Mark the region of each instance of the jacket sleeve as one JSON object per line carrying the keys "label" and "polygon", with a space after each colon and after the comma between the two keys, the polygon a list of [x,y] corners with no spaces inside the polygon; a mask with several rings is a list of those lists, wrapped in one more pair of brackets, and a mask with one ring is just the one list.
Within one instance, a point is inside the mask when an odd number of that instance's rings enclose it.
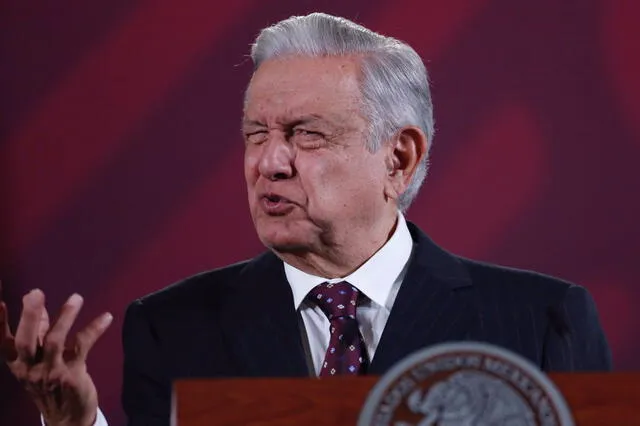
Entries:
{"label": "jacket sleeve", "polygon": [[123,407],[128,419],[128,426],[168,426],[170,421],[171,382],[167,375],[167,367],[163,359],[163,353],[158,334],[145,314],[145,307],[141,301],[136,301],[129,306],[126,312],[123,328],[124,369],[123,374],[122,401]]}
{"label": "jacket sleeve", "polygon": [[562,303],[548,308],[547,314],[549,327],[546,334],[543,358],[543,371],[607,371],[612,369],[611,352],[599,319],[594,300],[586,289],[580,286],[572,285],[567,290]]}

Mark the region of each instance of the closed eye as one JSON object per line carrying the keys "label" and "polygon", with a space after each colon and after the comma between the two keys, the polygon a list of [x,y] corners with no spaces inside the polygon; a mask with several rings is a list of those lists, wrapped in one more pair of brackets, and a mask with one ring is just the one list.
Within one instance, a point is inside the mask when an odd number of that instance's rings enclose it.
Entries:
{"label": "closed eye", "polygon": [[302,128],[295,128],[291,137],[292,141],[297,144],[301,147],[307,149],[314,149],[319,148],[324,145],[325,139],[325,135],[320,132],[306,129]]}
{"label": "closed eye", "polygon": [[315,135],[322,136],[322,133],[305,129],[295,129],[294,131],[294,135]]}
{"label": "closed eye", "polygon": [[262,143],[267,140],[268,136],[268,132],[265,130],[258,130],[256,131],[246,132],[244,136],[245,137],[245,141],[249,144],[258,144]]}

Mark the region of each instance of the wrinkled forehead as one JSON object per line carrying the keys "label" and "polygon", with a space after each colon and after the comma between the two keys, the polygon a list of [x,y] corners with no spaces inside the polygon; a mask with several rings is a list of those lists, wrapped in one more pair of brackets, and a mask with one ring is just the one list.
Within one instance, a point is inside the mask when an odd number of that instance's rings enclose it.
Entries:
{"label": "wrinkled forehead", "polygon": [[347,57],[303,57],[295,56],[266,60],[255,72],[248,86],[245,96],[245,115],[257,119],[261,116],[270,115],[289,115],[328,112],[350,114],[356,113],[360,109],[361,101],[359,70],[358,62],[353,58]]}

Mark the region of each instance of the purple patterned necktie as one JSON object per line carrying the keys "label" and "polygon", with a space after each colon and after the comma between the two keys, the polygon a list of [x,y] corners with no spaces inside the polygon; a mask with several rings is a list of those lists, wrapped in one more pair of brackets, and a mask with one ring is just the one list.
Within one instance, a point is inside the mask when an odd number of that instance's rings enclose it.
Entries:
{"label": "purple patterned necktie", "polygon": [[358,326],[356,318],[356,307],[359,291],[347,282],[343,281],[335,284],[324,283],[317,286],[309,293],[308,298],[322,310],[330,321],[330,341],[319,377],[326,377],[340,375],[352,375],[363,374],[366,367],[366,352]]}

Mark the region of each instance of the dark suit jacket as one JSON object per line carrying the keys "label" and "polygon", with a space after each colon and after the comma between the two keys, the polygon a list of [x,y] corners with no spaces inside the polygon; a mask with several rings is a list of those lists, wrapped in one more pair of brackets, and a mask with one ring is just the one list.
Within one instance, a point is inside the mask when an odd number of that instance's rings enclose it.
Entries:
{"label": "dark suit jacket", "polygon": [[[132,303],[127,311],[123,330],[124,356],[123,404],[131,425],[168,425],[172,379],[190,377],[288,377],[309,375],[299,323],[299,315],[294,308],[291,290],[285,276],[282,262],[270,252],[251,260],[197,275]],[[407,355],[421,348],[441,342],[468,340],[489,342],[519,353],[545,370],[607,370],[611,368],[611,354],[592,299],[584,288],[541,274],[495,266],[456,257],[438,247],[414,225],[409,224],[414,243],[410,264],[368,372],[372,374],[381,374]]]}

